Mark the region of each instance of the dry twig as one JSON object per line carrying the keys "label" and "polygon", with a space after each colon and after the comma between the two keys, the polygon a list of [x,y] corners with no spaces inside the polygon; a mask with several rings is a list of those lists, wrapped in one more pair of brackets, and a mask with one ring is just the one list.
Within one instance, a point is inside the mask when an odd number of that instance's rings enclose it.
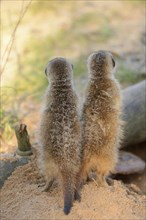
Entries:
{"label": "dry twig", "polygon": [[33,0],[30,0],[28,4],[23,11],[24,4],[24,0],[22,3],[22,4],[19,20],[17,22],[15,27],[13,31],[9,41],[2,56],[2,61],[6,55],[6,58],[4,63],[2,67],[1,68],[0,74],[1,76],[4,71],[7,63],[9,59],[9,57],[11,52],[15,37],[16,33],[17,30],[21,22],[29,7],[32,1]]}

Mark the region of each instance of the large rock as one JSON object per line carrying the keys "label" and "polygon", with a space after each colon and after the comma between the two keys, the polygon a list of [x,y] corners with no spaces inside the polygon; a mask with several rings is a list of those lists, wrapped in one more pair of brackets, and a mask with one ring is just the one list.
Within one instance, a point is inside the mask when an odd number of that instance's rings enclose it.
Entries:
{"label": "large rock", "polygon": [[122,146],[135,145],[133,144],[144,142],[146,139],[146,80],[143,80],[143,81],[127,88],[123,90],[123,103],[124,107],[123,112],[123,119],[126,123],[125,127],[124,128],[124,139],[122,145]]}

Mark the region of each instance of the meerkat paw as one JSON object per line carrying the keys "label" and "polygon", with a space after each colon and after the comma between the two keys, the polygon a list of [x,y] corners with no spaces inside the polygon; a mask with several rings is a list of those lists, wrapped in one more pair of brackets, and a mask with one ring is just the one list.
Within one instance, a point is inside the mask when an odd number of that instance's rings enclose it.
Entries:
{"label": "meerkat paw", "polygon": [[54,178],[53,180],[46,182],[46,183],[43,189],[42,188],[42,192],[48,192],[52,186],[54,181]]}
{"label": "meerkat paw", "polygon": [[108,185],[106,181],[107,180],[104,180],[99,182],[99,187],[107,187]]}
{"label": "meerkat paw", "polygon": [[114,181],[111,177],[107,177],[106,180],[106,181],[109,186],[113,186],[114,185]]}
{"label": "meerkat paw", "polygon": [[44,182],[38,184],[38,188],[43,187],[44,187],[46,183]]}
{"label": "meerkat paw", "polygon": [[108,185],[107,180],[106,182],[106,178],[104,174],[99,174],[98,179],[98,183],[99,187],[107,187]]}

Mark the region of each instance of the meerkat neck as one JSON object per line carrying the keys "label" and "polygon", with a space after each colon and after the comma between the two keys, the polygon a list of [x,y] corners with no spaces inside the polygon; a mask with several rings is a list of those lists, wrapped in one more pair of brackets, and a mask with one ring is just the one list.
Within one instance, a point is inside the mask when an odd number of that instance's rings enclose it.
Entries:
{"label": "meerkat neck", "polygon": [[104,73],[100,71],[97,73],[98,72],[94,73],[92,70],[92,73],[91,71],[89,75],[89,79],[92,83],[92,81],[95,82],[99,82],[97,83],[104,81],[112,80],[115,78],[111,76],[114,74],[110,73],[105,73],[104,71]]}
{"label": "meerkat neck", "polygon": [[50,86],[54,88],[67,87],[72,87],[72,83],[71,79],[61,79],[63,80],[59,80],[55,81],[56,80],[52,81],[51,80]]}

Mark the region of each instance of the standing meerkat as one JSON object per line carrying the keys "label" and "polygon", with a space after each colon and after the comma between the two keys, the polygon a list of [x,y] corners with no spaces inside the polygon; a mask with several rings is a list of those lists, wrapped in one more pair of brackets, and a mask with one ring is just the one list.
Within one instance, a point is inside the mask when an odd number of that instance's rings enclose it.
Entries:
{"label": "standing meerkat", "polygon": [[83,181],[87,176],[92,169],[97,171],[98,180],[100,185],[105,185],[105,178],[114,168],[117,162],[118,156],[118,149],[120,144],[120,140],[122,135],[122,128],[121,130],[122,120],[120,119],[121,111],[121,93],[119,84],[114,77],[113,72],[115,66],[115,62],[113,57],[111,53],[106,51],[100,51],[91,54],[88,59],[87,65],[89,74],[89,82],[87,88],[85,100],[83,106],[81,119],[82,123],[82,136],[83,158],[82,166],[80,172],[80,176]]}
{"label": "standing meerkat", "polygon": [[46,185],[45,190],[49,190],[53,182],[56,177],[60,176],[62,180],[64,196],[64,213],[67,214],[69,213],[73,202],[74,196],[77,196],[78,194],[75,189],[75,187],[77,180],[77,174],[80,168],[80,136],[81,138],[80,126],[77,103],[78,101],[76,94],[73,87],[73,67],[66,59],[62,58],[55,58],[49,62],[45,71],[46,74],[49,80],[49,85],[45,95],[43,108],[41,118],[39,131],[40,139],[40,145],[39,164],[46,181]]}

